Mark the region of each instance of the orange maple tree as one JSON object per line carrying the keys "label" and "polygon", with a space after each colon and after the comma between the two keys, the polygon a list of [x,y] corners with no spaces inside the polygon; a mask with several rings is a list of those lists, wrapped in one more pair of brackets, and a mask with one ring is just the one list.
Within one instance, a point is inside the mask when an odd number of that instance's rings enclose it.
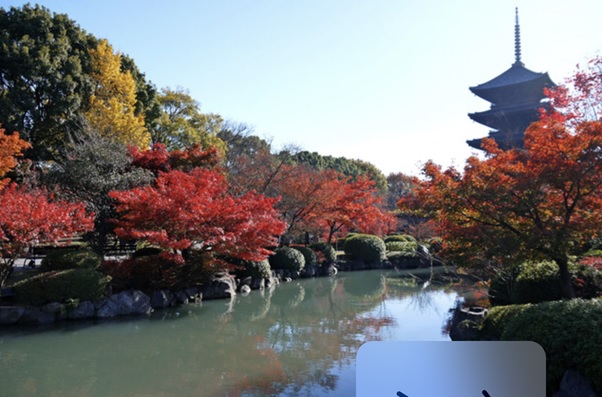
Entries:
{"label": "orange maple tree", "polygon": [[278,214],[273,207],[277,200],[251,192],[236,197],[228,194],[226,181],[223,175],[214,170],[196,168],[188,172],[173,170],[159,174],[154,185],[141,187],[126,191],[114,191],[109,194],[116,202],[116,209],[121,216],[115,231],[118,236],[127,239],[140,239],[170,250],[183,259],[181,254],[182,250],[194,250],[204,252],[205,257],[215,262],[220,262],[220,258],[229,257],[258,261],[265,259],[272,252],[266,249],[276,243],[276,237],[284,231],[285,227],[284,223],[278,219]]}
{"label": "orange maple tree", "polygon": [[14,168],[17,164],[17,157],[22,155],[22,151],[31,147],[29,143],[21,139],[20,138],[18,132],[14,132],[13,134],[7,135],[5,130],[0,125],[0,189],[7,184],[9,180],[2,179],[6,173]]}
{"label": "orange maple tree", "polygon": [[445,170],[429,161],[423,169],[425,179],[419,181],[414,196],[400,200],[400,207],[418,210],[437,219],[439,232],[446,242],[448,252],[457,254],[463,261],[494,259],[501,261],[524,259],[546,259],[554,261],[558,265],[564,296],[570,298],[575,297],[568,268],[569,258],[584,243],[598,235],[602,221],[602,122],[589,111],[587,118],[583,109],[594,109],[589,105],[590,93],[602,88],[602,74],[591,72],[586,79],[579,73],[573,77],[571,91],[564,87],[549,93],[553,100],[553,111],[542,113],[541,120],[532,124],[525,132],[525,149],[500,150],[493,140],[485,139],[482,147],[486,153],[486,159],[468,158],[463,174],[454,168]]}
{"label": "orange maple tree", "polygon": [[277,208],[281,214],[282,219],[287,223],[287,233],[292,234],[298,234],[308,230],[314,230],[316,225],[314,221],[321,212],[325,203],[327,188],[330,182],[340,177],[340,174],[333,170],[317,170],[310,166],[301,164],[302,165],[284,165],[281,174],[293,176],[288,178],[277,178],[273,183],[275,191],[280,195],[281,199],[277,204]]}

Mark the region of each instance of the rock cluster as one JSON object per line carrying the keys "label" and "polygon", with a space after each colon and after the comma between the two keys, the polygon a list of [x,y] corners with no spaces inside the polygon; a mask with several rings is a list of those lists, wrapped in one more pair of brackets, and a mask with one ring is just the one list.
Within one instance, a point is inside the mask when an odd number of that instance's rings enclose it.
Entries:
{"label": "rock cluster", "polygon": [[274,271],[269,279],[254,279],[250,277],[242,280],[238,280],[227,274],[217,274],[212,281],[203,285],[174,291],[168,290],[153,291],[150,296],[139,290],[128,290],[113,294],[108,297],[95,302],[87,301],[66,303],[52,302],[41,307],[19,306],[0,306],[0,325],[46,325],[62,320],[108,319],[120,316],[148,315],[156,309],[162,309],[190,303],[198,303],[205,299],[226,299],[231,298],[239,292],[244,295],[248,294],[252,289],[261,289],[281,282],[279,277]]}

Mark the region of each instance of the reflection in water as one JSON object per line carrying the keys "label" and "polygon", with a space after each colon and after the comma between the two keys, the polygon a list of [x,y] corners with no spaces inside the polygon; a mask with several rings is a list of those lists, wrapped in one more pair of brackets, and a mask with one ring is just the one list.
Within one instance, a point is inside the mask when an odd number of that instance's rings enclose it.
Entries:
{"label": "reflection in water", "polygon": [[369,340],[397,339],[414,340],[448,340],[440,331],[447,310],[453,305],[456,293],[400,286],[389,282],[380,271],[344,273],[334,278],[322,278],[296,281],[228,301],[211,301],[156,313],[151,318],[87,324],[66,324],[44,331],[5,329],[0,336],[0,381],[3,395],[12,396],[249,396],[282,395],[290,396],[353,395],[355,355],[360,345]]}

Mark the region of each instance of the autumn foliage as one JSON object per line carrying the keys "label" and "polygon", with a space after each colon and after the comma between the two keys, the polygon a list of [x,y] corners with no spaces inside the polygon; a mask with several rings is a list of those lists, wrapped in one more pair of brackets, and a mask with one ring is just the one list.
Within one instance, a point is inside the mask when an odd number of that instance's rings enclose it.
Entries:
{"label": "autumn foliage", "polygon": [[599,92],[602,82],[600,75],[592,72],[587,79],[578,73],[572,80],[573,86],[571,91],[564,87],[553,93],[553,112],[544,112],[541,120],[531,125],[525,133],[525,148],[501,151],[492,140],[485,139],[482,147],[486,153],[486,159],[468,158],[463,174],[453,168],[444,171],[432,162],[426,164],[423,171],[425,179],[420,181],[414,197],[399,201],[403,208],[412,208],[437,219],[439,232],[447,243],[447,250],[464,262],[488,260],[504,261],[526,259],[550,259],[559,266],[565,297],[574,297],[568,270],[569,256],[579,250],[580,245],[599,234],[602,216],[602,123],[597,117],[586,117],[584,109],[595,109],[588,105],[592,91]]}
{"label": "autumn foliage", "polygon": [[0,191],[0,200],[2,204],[2,210],[0,214],[0,251],[2,258],[0,265],[0,285],[10,273],[15,260],[24,253],[29,246],[42,243],[58,243],[59,239],[70,237],[76,234],[92,230],[94,226],[93,215],[87,213],[83,204],[60,201],[54,200],[52,195],[42,190],[33,190],[29,191],[13,183]]}
{"label": "autumn foliage", "polygon": [[160,174],[153,186],[147,186],[121,192],[115,191],[110,193],[111,197],[117,201],[116,208],[121,217],[115,232],[122,238],[145,240],[153,244],[175,251],[194,249],[210,253],[214,260],[218,260],[219,255],[257,261],[265,259],[270,252],[266,247],[273,246],[276,241],[275,237],[284,232],[284,226],[273,207],[277,200],[251,192],[241,196],[235,197],[227,193],[227,185],[223,176],[215,170],[196,168],[189,172],[174,170]]}
{"label": "autumn foliage", "polygon": [[135,146],[129,146],[129,153],[132,158],[132,165],[138,167],[150,170],[157,176],[160,172],[166,172],[175,169],[183,171],[189,171],[196,167],[207,168],[212,168],[220,163],[221,157],[221,153],[219,149],[215,147],[204,149],[201,144],[196,144],[180,150],[168,151],[165,145],[160,143],[154,143],[149,150],[141,150]]}
{"label": "autumn foliage", "polygon": [[31,147],[29,143],[19,138],[19,134],[16,132],[8,136],[0,124],[0,189],[8,183],[6,179],[1,179],[5,176],[7,172],[11,170],[17,165],[17,161],[16,157],[22,155],[22,151]]}
{"label": "autumn foliage", "polygon": [[122,70],[122,63],[120,54],[114,53],[111,45],[105,40],[100,40],[96,48],[91,48],[89,52],[93,70],[91,78],[95,86],[94,91],[90,98],[90,102],[86,117],[92,128],[96,130],[104,136],[116,141],[145,148],[150,146],[150,134],[145,128],[143,115],[136,115],[136,82],[130,72]]}
{"label": "autumn foliage", "polygon": [[374,182],[366,177],[360,176],[354,182],[348,177],[330,180],[325,189],[325,198],[323,206],[315,219],[326,231],[326,241],[330,242],[337,232],[344,234],[351,230],[380,235],[387,233],[390,225],[394,223],[392,216],[382,209],[382,198],[378,196]]}
{"label": "autumn foliage", "polygon": [[381,235],[386,233],[388,226],[393,223],[392,218],[382,207],[382,200],[378,193],[374,182],[367,177],[361,176],[354,180],[334,170],[319,170],[307,165],[301,164],[296,166],[284,165],[281,173],[291,177],[278,179],[273,185],[282,198],[277,207],[288,226],[287,233],[298,234],[306,230],[321,231],[326,241],[331,242],[336,233],[344,234],[352,230]]}

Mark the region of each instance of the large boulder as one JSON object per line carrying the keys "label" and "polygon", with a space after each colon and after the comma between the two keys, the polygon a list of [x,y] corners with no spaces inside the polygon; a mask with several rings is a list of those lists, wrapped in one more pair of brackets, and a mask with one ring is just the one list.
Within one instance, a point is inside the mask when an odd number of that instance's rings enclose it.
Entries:
{"label": "large boulder", "polygon": [[41,310],[54,316],[56,320],[61,320],[65,318],[66,316],[65,305],[62,304],[58,302],[51,302],[41,307]]}
{"label": "large boulder", "polygon": [[453,313],[450,326],[450,338],[454,341],[466,341],[475,340],[480,337],[480,327],[484,320],[487,313],[487,309],[480,307],[457,307],[452,309]]}
{"label": "large boulder", "polygon": [[561,381],[560,390],[555,393],[552,397],[600,397],[593,389],[590,381],[585,378],[581,373],[573,369],[568,369],[564,374]]}
{"label": "large boulder", "polygon": [[0,306],[0,325],[9,325],[17,323],[23,315],[25,311],[25,308],[20,306]]}
{"label": "large boulder", "polygon": [[234,278],[228,275],[220,275],[215,278],[210,282],[206,284],[202,287],[202,295],[203,299],[218,299],[231,298],[236,295],[236,282]]}
{"label": "large boulder", "polygon": [[170,290],[159,290],[153,292],[150,299],[150,304],[153,309],[160,309],[169,307],[174,305],[174,297]]}
{"label": "large boulder", "polygon": [[97,313],[97,317],[102,318],[109,318],[117,316],[130,315],[149,315],[153,310],[150,303],[150,298],[142,292],[138,290],[128,290],[112,295],[102,303],[98,309]]}
{"label": "large boulder", "polygon": [[51,324],[55,322],[55,316],[51,313],[45,311],[38,308],[32,307],[26,307],[24,312],[20,319],[19,318],[18,324],[25,325],[44,325]]}
{"label": "large boulder", "polygon": [[73,320],[77,320],[93,318],[95,314],[95,306],[90,300],[81,302],[74,308],[67,313],[67,317]]}
{"label": "large boulder", "polygon": [[262,278],[252,278],[251,282],[250,287],[252,290],[262,290],[265,288],[266,284],[266,280]]}

